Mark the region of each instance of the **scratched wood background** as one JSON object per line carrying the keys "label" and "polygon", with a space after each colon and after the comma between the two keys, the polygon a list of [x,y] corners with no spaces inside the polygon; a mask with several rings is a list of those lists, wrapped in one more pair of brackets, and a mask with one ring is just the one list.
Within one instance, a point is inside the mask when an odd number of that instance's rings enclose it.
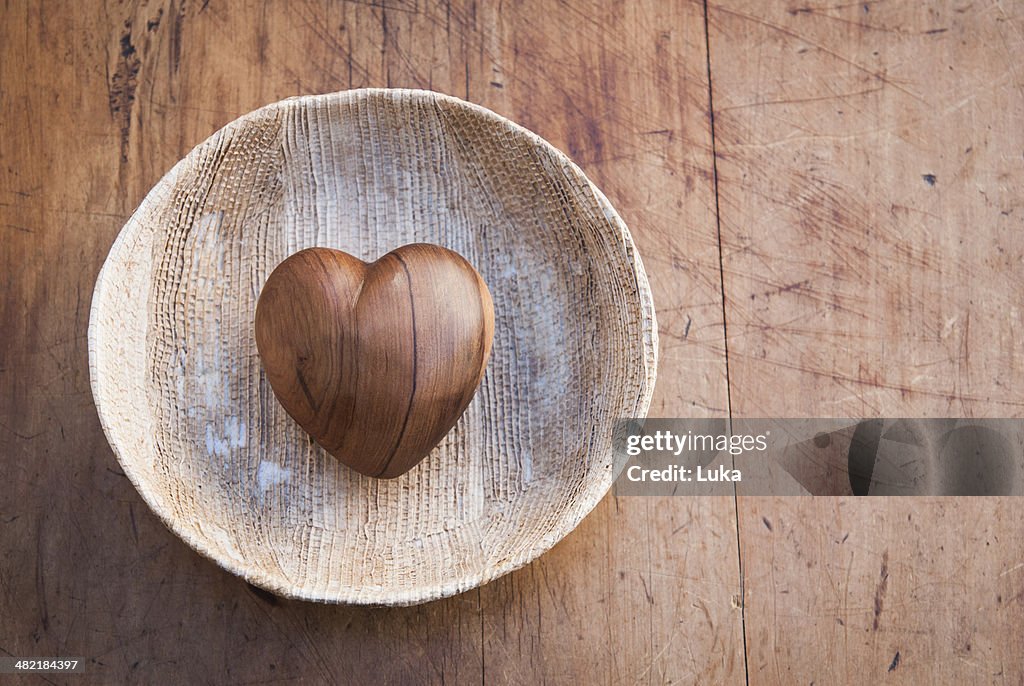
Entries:
{"label": "scratched wood background", "polygon": [[191,147],[240,114],[282,97],[364,86],[425,86],[481,103],[535,130],[571,155],[611,199],[635,233],[655,292],[662,338],[662,364],[652,415],[935,415],[1018,416],[1024,413],[1018,293],[1024,284],[1024,61],[1024,5],[1012,2],[758,2],[754,0],[595,2],[231,2],[5,2],[0,7],[0,379],[0,652],[17,656],[80,656],[90,664],[72,683],[818,683],[1024,683],[1024,506],[1012,499],[861,501],[853,499],[607,498],[579,529],[538,562],[480,589],[418,608],[382,609],[322,606],[277,599],[216,568],[163,529],[121,473],[99,427],[89,390],[85,336],[92,285],[116,232],[149,188]]}

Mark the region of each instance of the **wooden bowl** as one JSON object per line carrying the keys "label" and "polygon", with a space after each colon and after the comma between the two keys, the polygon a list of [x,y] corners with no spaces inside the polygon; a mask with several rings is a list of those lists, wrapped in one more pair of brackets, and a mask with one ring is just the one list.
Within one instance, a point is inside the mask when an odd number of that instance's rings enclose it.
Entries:
{"label": "wooden bowl", "polygon": [[[399,605],[423,602],[473,588],[532,561],[572,530],[606,493],[613,479],[612,431],[617,418],[646,414],[656,374],[657,332],[649,285],[629,232],[609,202],[571,161],[538,136],[484,108],[432,92],[372,89],[288,99],[240,117],[194,149],[153,188],[119,234],[96,283],[89,332],[91,384],[102,426],[125,472],[154,512],[189,545],[248,581],[282,596],[329,602]],[[457,425],[423,462],[399,479],[381,480],[357,474],[320,449],[281,408],[267,382],[254,342],[253,319],[259,290],[274,267],[289,255],[313,245],[338,248],[367,261],[413,241],[440,244],[465,256],[483,276],[494,298],[495,346],[481,387]]]}

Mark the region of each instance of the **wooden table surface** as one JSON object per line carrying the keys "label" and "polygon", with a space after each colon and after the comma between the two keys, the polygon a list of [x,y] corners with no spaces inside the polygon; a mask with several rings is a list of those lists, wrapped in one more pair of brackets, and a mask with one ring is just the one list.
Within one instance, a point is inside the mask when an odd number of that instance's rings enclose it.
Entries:
{"label": "wooden table surface", "polygon": [[367,2],[14,2],[0,4],[0,455],[0,655],[84,657],[88,670],[67,683],[468,683],[1024,684],[1024,504],[1017,499],[606,498],[575,532],[540,560],[485,587],[424,606],[394,609],[325,606],[282,600],[255,589],[200,557],[163,527],[124,477],[101,432],[88,385],[86,333],[93,282],[116,233],[150,187],[188,150],[231,119],[282,97],[365,86],[428,87],[486,105],[534,130],[571,155],[609,197],[632,229],[651,278],[661,328],[662,358],[653,416],[1019,416],[1024,414],[1024,363],[1019,298],[1024,282],[1024,5],[1019,2],[780,1],[458,2],[395,0]]}

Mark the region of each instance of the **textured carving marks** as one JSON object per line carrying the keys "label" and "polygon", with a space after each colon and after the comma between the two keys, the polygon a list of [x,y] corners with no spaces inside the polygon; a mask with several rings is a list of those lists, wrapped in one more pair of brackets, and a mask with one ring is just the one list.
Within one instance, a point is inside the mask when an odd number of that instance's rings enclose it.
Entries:
{"label": "textured carving marks", "polygon": [[[657,339],[649,288],[628,232],[603,195],[563,156],[536,136],[483,109],[424,91],[367,90],[287,100],[239,119],[195,149],[156,186],[123,230],[98,281],[89,334],[93,387],[104,428],[126,472],[154,510],[191,545],[252,582],[284,595],[330,601],[395,604],[415,603],[469,588],[531,561],[571,530],[605,493],[612,479],[611,426],[616,418],[646,413],[655,375]],[[251,327],[260,288],[275,265],[301,248],[327,245],[370,261],[402,243],[435,242],[465,255],[481,273],[495,297],[496,331],[492,360],[480,391],[456,427],[426,461],[398,480],[380,481],[351,472],[310,441],[277,403],[261,370]]]}

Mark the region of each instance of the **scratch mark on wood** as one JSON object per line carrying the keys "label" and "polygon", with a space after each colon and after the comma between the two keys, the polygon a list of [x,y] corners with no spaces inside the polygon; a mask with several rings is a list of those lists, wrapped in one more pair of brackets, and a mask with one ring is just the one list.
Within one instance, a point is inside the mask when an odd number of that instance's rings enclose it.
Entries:
{"label": "scratch mark on wood", "polygon": [[645,596],[649,604],[654,605],[654,598],[647,584],[647,581],[643,574],[639,574],[639,577],[642,583],[644,591]]}
{"label": "scratch mark on wood", "polygon": [[48,631],[49,627],[49,618],[46,598],[45,577],[43,569],[44,565],[43,534],[41,530],[45,520],[40,520],[36,535],[36,592],[39,609],[40,619],[43,631]]}
{"label": "scratch mark on wood", "polygon": [[887,85],[901,92],[919,102],[924,103],[924,99],[918,94],[913,92],[889,79],[884,71],[875,70],[845,56],[823,44],[812,41],[797,32],[767,20],[753,15],[719,6],[717,11],[756,23],[783,34],[804,42],[822,52]]}
{"label": "scratch mark on wood", "polygon": [[20,232],[27,233],[34,233],[34,231],[30,228],[18,225],[8,223],[3,225],[5,228],[9,228]]}
{"label": "scratch mark on wood", "polygon": [[800,98],[786,98],[767,100],[761,100],[733,105],[719,108],[718,113],[755,107],[782,105],[794,105],[816,103],[825,101],[842,100],[873,94],[884,90],[884,86],[876,86],[860,90],[848,92]]}
{"label": "scratch mark on wood", "polygon": [[346,1],[356,5],[368,7],[400,11],[415,14],[419,14],[418,2],[415,0],[348,0]]}
{"label": "scratch mark on wood", "polygon": [[1024,561],[1006,570],[999,574],[997,578],[1000,578],[1020,569],[1024,568]]}
{"label": "scratch mark on wood", "polygon": [[892,672],[899,666],[901,658],[900,651],[897,651],[894,656],[888,668],[887,672]]}
{"label": "scratch mark on wood", "polygon": [[129,502],[129,514],[130,520],[133,536],[134,541],[138,544],[138,533],[136,521],[134,513],[133,505]]}
{"label": "scratch mark on wood", "polygon": [[157,29],[160,25],[163,16],[164,10],[162,7],[158,9],[158,12],[155,18],[147,21],[147,26],[146,24],[147,31],[153,31]]}
{"label": "scratch mark on wood", "polygon": [[7,426],[3,424],[0,424],[0,428],[23,440],[32,440],[46,432],[42,431],[32,434],[24,434]]}
{"label": "scratch mark on wood", "polygon": [[120,38],[119,55],[115,71],[108,85],[108,101],[111,116],[119,127],[121,162],[127,162],[132,110],[136,92],[138,75],[141,67],[141,61],[132,42],[131,21],[126,21],[124,25],[125,29]]}
{"label": "scratch mark on wood", "polygon": [[883,552],[880,574],[880,579],[876,588],[873,611],[874,615],[872,627],[873,631],[877,631],[880,623],[880,616],[883,610],[883,603],[885,594],[887,589],[888,569],[888,551]]}
{"label": "scratch mark on wood", "polygon": [[[173,74],[177,74],[180,68],[182,41],[182,27],[185,11],[184,5],[176,9],[172,23],[169,43],[170,53],[170,61]],[[205,5],[200,10],[205,9]]]}

